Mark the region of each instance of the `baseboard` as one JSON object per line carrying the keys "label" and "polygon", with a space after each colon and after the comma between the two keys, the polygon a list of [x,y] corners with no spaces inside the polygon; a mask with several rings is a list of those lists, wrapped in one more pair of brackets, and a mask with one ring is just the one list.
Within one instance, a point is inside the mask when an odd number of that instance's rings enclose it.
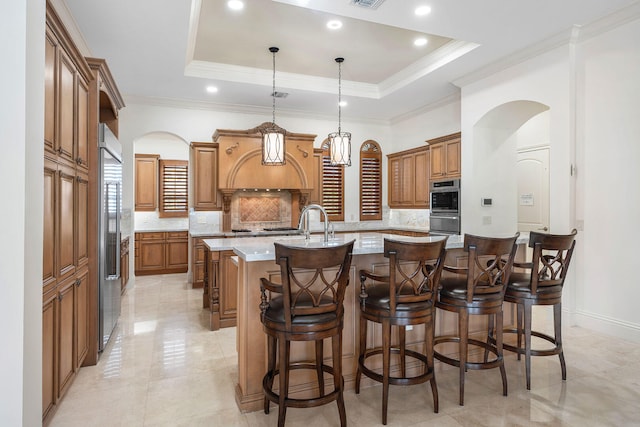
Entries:
{"label": "baseboard", "polygon": [[573,321],[570,323],[583,328],[590,329],[597,332],[637,343],[640,343],[640,325],[638,324],[623,321],[609,317],[583,311],[578,311],[570,315]]}

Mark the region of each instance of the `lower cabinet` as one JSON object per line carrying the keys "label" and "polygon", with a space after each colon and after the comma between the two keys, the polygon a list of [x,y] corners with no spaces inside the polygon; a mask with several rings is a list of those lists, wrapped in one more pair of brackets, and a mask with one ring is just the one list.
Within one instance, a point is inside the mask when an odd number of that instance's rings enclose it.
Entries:
{"label": "lower cabinet", "polygon": [[236,326],[238,286],[237,282],[238,274],[238,268],[234,259],[235,255],[232,250],[222,251],[210,251],[205,248],[204,296],[209,302],[208,306],[210,313],[210,330],[217,330],[224,327],[229,327]]}
{"label": "lower cabinet", "polygon": [[[202,288],[204,285],[205,257],[205,250],[203,240],[213,238],[214,236],[191,237],[191,264],[192,286],[194,288]],[[205,308],[209,306],[209,302],[208,298],[204,298],[203,305]]]}
{"label": "lower cabinet", "polygon": [[48,423],[55,407],[67,391],[84,360],[89,350],[90,336],[88,319],[89,315],[88,268],[80,270],[74,275],[62,281],[54,288],[47,292],[43,296],[42,327],[42,367],[43,381],[42,400],[43,424]]}
{"label": "lower cabinet", "polygon": [[181,273],[188,271],[188,231],[181,232],[135,232],[135,275],[143,275]]}

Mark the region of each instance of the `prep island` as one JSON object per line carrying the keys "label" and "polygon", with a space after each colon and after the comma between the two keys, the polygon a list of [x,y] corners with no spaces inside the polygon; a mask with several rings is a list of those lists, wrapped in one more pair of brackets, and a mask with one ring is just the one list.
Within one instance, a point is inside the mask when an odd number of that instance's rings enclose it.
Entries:
{"label": "prep island", "polygon": [[[404,241],[426,242],[445,238],[441,236],[414,237],[372,232],[338,234],[325,243],[322,235],[312,235],[308,241],[302,236],[282,236],[249,238],[205,239],[207,270],[219,269],[220,254],[227,254],[228,262],[238,269],[235,284],[224,279],[232,274],[218,275],[217,283],[209,283],[205,290],[213,293],[223,301],[225,297],[234,299],[233,315],[234,321],[225,324],[223,315],[221,327],[237,324],[238,377],[235,392],[236,401],[241,411],[256,411],[263,408],[262,380],[267,368],[266,351],[266,339],[260,319],[260,278],[264,277],[277,282],[280,274],[279,266],[274,261],[274,242],[295,246],[312,247],[338,245],[355,239],[350,275],[350,284],[347,288],[344,303],[345,308],[342,353],[345,390],[353,389],[358,357],[359,299],[360,286],[358,271],[365,268],[383,275],[387,271],[388,261],[383,255],[383,243],[385,238]],[[297,373],[290,378],[290,396],[308,396],[318,385],[314,374]],[[466,265],[467,256],[463,249],[463,236],[455,235],[448,238],[446,265],[462,267]],[[437,309],[436,313],[435,336],[453,334],[457,327],[457,316]],[[314,345],[308,343],[292,345],[291,360],[311,360],[314,354]],[[418,327],[406,333],[407,348],[421,348],[424,336],[424,328]],[[472,316],[469,329],[470,333],[486,334],[486,316]],[[380,345],[381,334],[380,325],[368,328],[368,342]],[[518,251],[516,259],[523,260],[529,233],[525,233],[517,239]],[[515,310],[510,306],[505,306],[505,324],[514,324]],[[438,349],[445,354],[457,352],[457,345]],[[325,348],[325,359],[330,360],[329,348]],[[362,386],[366,387],[374,383],[363,380]],[[230,250],[236,255],[229,258]],[[392,361],[392,372],[396,369]]]}

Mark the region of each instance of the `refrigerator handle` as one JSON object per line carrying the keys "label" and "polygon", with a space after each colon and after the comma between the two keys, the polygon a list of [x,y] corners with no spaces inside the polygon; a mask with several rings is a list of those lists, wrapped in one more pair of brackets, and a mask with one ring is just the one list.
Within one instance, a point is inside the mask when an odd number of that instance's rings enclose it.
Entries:
{"label": "refrigerator handle", "polygon": [[117,181],[116,186],[116,254],[116,277],[113,278],[118,280],[121,276],[121,227],[120,223],[121,219],[121,183]]}

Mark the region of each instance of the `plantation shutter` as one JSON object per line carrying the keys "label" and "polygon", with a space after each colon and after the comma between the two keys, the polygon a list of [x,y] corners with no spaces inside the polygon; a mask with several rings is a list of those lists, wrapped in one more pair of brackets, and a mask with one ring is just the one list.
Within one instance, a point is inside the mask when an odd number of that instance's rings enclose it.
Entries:
{"label": "plantation shutter", "polygon": [[362,147],[360,157],[360,220],[382,220],[382,183],[381,179],[382,173],[382,164],[381,153],[378,147],[370,142],[365,142]]}
{"label": "plantation shutter", "polygon": [[188,162],[179,160],[160,160],[160,202],[159,217],[188,217]]}
{"label": "plantation shutter", "polygon": [[344,221],[344,166],[332,165],[328,151],[323,152],[322,192],[322,205],[326,211],[330,221]]}

